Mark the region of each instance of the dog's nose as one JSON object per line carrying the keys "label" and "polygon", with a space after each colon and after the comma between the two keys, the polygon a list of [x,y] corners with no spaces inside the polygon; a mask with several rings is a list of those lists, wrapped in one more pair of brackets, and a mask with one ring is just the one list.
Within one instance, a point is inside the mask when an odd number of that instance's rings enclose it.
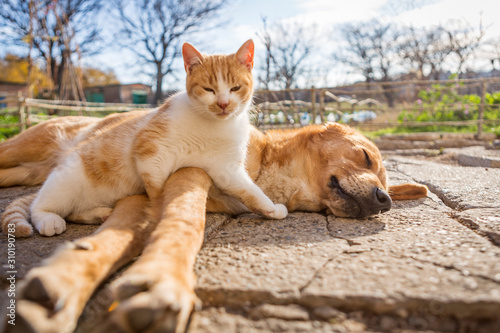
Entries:
{"label": "dog's nose", "polygon": [[374,191],[374,200],[376,207],[373,208],[379,209],[380,213],[383,213],[389,211],[392,205],[392,201],[388,193],[382,189],[377,187]]}

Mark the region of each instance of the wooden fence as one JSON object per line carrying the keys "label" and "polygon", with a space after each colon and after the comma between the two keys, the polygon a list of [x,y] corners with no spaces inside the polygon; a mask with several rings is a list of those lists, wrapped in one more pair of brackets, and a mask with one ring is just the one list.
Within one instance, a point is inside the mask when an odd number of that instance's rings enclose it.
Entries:
{"label": "wooden fence", "polygon": [[18,95],[4,95],[0,102],[0,115],[12,115],[18,117],[19,122],[12,124],[0,124],[0,128],[18,127],[21,132],[30,126],[47,120],[53,117],[75,115],[84,116],[96,116],[119,112],[125,112],[140,109],[150,108],[153,106],[146,104],[103,103],[97,103],[74,101],[65,101],[47,100],[31,99]]}
{"label": "wooden fence", "polygon": [[20,121],[16,124],[0,124],[0,128],[19,127],[20,131],[24,131],[27,127],[27,115],[25,111],[25,108],[22,102],[23,98],[22,96],[12,95],[0,95],[0,116],[5,115],[17,116]]}
{"label": "wooden fence", "polygon": [[[383,128],[403,126],[408,127],[443,126],[478,126],[478,135],[482,134],[483,124],[500,124],[500,119],[484,119],[484,112],[486,105],[486,94],[500,91],[500,77],[494,78],[441,80],[437,81],[432,80],[359,83],[343,87],[326,88],[292,89],[277,91],[266,90],[256,91],[255,98],[257,109],[260,114],[269,115],[277,110],[281,111],[284,115],[282,124],[263,122],[259,124],[261,128],[299,127],[303,125],[293,121],[300,118],[300,113],[307,112],[311,114],[312,121],[321,123],[325,121],[329,113],[342,117],[348,115],[347,119],[351,126],[370,131]],[[394,119],[386,120],[383,116],[388,113],[398,114],[402,111],[413,109],[418,97],[418,92],[424,89],[429,89],[438,84],[442,86],[442,90],[455,90],[458,95],[471,94],[477,94],[481,100],[478,106],[478,120],[428,122],[406,121],[401,123]],[[352,115],[362,110],[371,110],[377,115],[377,119],[360,122],[353,120]],[[488,104],[488,107],[500,108],[500,104]]]}
{"label": "wooden fence", "polygon": [[[431,126],[477,126],[480,135],[484,124],[500,124],[500,119],[485,120],[483,116],[486,105],[486,93],[500,90],[500,78],[485,78],[483,79],[468,79],[437,81],[405,81],[378,83],[359,83],[342,87],[327,88],[291,89],[278,91],[260,90],[255,92],[255,105],[254,122],[260,129],[297,127],[316,122],[321,123],[333,118],[340,119],[362,130],[374,130],[389,127],[404,126],[408,127]],[[436,84],[447,85],[459,94],[478,94],[481,99],[478,109],[478,120],[431,122],[413,122],[409,121],[401,123],[393,119],[383,119],[387,113],[395,114],[413,108],[418,97],[418,92]],[[57,101],[30,99],[13,95],[0,97],[0,114],[18,115],[19,123],[2,125],[0,127],[18,126],[21,132],[31,125],[44,121],[54,116],[75,115],[93,116],[116,112],[125,112],[133,109],[153,107],[149,105],[96,103],[89,103],[74,101]],[[360,122],[353,117],[361,111],[372,112],[377,118]],[[496,107],[500,108],[500,104],[488,104],[488,107]]]}

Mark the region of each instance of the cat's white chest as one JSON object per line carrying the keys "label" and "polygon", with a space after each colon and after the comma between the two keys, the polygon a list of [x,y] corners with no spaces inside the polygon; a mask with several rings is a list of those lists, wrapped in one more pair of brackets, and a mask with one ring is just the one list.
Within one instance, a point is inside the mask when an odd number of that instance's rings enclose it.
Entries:
{"label": "cat's white chest", "polygon": [[247,129],[239,127],[241,131],[237,131],[230,126],[198,127],[194,131],[192,126],[190,129],[179,126],[175,134],[168,144],[167,150],[175,156],[173,156],[177,161],[177,168],[190,166],[204,168],[211,167],[215,164],[226,163],[233,160],[243,161],[245,157],[248,139]]}
{"label": "cat's white chest", "polygon": [[225,120],[215,119],[201,116],[190,109],[189,101],[182,96],[176,96],[177,100],[173,101],[170,112],[165,115],[168,117],[169,131],[162,139],[160,153],[152,160],[162,164],[165,177],[183,167],[198,167],[207,171],[225,168],[229,165],[240,164],[245,162],[249,133],[249,120],[246,112]]}

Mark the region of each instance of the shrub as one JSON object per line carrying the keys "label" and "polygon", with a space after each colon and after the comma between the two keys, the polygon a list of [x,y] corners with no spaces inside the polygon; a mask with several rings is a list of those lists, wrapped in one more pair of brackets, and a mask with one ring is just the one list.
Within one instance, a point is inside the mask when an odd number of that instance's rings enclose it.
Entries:
{"label": "shrub", "polygon": [[[426,122],[437,121],[450,121],[477,120],[479,116],[479,109],[481,102],[481,97],[475,94],[468,94],[462,95],[458,94],[458,88],[464,84],[459,82],[457,83],[449,83],[444,85],[438,84],[433,85],[429,88],[419,91],[417,100],[410,110],[403,110],[398,116],[398,121],[402,123],[408,121]],[[483,115],[484,119],[500,119],[500,92],[491,93],[485,94],[485,107]]]}

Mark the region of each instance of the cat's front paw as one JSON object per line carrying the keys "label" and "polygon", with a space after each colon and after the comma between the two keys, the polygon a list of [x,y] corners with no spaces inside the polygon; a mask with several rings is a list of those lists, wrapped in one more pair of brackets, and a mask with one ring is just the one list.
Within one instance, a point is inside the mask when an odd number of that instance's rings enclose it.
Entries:
{"label": "cat's front paw", "polygon": [[65,220],[56,214],[51,213],[47,213],[45,216],[35,223],[37,229],[41,235],[46,236],[52,236],[58,234],[60,234],[66,230],[66,224]]}
{"label": "cat's front paw", "polygon": [[275,204],[274,206],[274,210],[270,212],[269,212],[265,215],[269,218],[276,219],[283,219],[287,216],[288,212],[287,207],[281,204]]}

